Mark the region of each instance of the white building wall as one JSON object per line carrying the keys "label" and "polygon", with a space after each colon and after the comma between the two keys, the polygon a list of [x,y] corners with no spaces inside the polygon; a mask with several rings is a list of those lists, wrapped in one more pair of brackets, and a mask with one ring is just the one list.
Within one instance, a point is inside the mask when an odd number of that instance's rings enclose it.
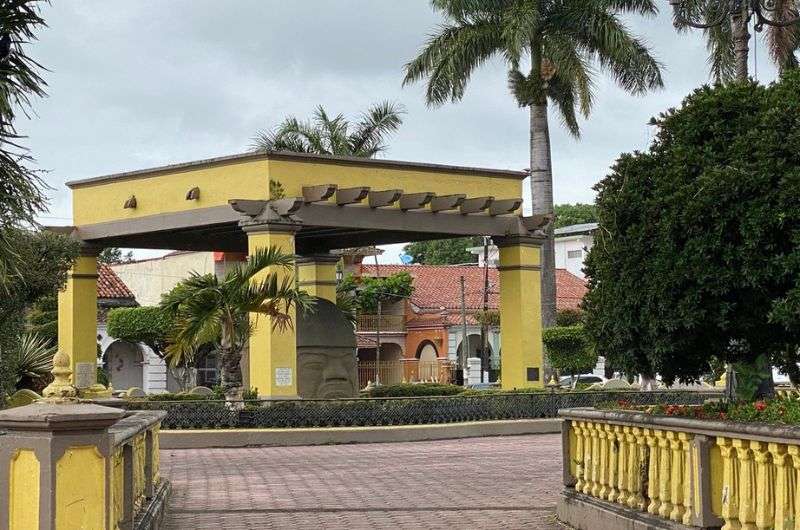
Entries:
{"label": "white building wall", "polygon": [[[143,354],[143,380],[140,387],[147,393],[163,393],[168,390],[167,379],[167,369],[165,361],[159,357],[147,346],[140,343],[139,346]],[[105,323],[98,323],[98,341],[101,351],[104,357],[110,345],[117,340],[109,336],[107,332]],[[98,365],[102,366],[103,361],[102,358],[98,360]]]}
{"label": "white building wall", "polygon": [[556,268],[564,269],[581,278],[585,278],[583,268],[586,257],[593,244],[593,237],[590,235],[575,236],[556,238],[555,243],[555,254]]}
{"label": "white building wall", "polygon": [[217,273],[213,259],[213,253],[207,252],[185,252],[152,259],[129,263],[118,264],[111,266],[114,271],[133,293],[138,303],[143,306],[149,306],[158,305],[162,294],[170,290],[193,271],[200,274]]}

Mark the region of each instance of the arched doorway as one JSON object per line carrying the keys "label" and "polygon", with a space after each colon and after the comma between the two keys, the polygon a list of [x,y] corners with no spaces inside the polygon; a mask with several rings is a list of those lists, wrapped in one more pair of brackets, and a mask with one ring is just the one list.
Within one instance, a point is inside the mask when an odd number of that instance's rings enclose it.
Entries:
{"label": "arched doorway", "polygon": [[117,340],[109,345],[105,351],[104,356],[104,362],[111,384],[115,390],[126,390],[133,387],[144,388],[144,360],[142,351],[138,344]]}
{"label": "arched doorway", "polygon": [[418,347],[416,356],[418,361],[417,373],[420,380],[424,381],[439,380],[439,370],[438,351],[435,345],[431,341],[425,340]]}

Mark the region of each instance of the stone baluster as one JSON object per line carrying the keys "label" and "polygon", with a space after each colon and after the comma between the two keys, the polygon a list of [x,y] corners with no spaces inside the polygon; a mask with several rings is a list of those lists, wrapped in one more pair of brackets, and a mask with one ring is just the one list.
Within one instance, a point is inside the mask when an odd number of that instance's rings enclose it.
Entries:
{"label": "stone baluster", "polygon": [[671,485],[670,496],[673,507],[668,515],[671,520],[678,522],[682,522],[686,510],[684,504],[684,485],[683,483],[685,466],[683,444],[679,437],[677,432],[667,432],[667,437],[671,451]]}
{"label": "stone baluster", "polygon": [[800,446],[791,445],[786,449],[791,458],[792,468],[792,474],[794,481],[794,523],[800,523]]}
{"label": "stone baluster", "polygon": [[591,422],[586,422],[584,432],[584,469],[585,475],[582,492],[588,496],[592,490],[594,470],[593,472],[594,461],[592,457],[593,441],[592,443],[593,436],[594,424]]}
{"label": "stone baluster", "polygon": [[618,484],[618,474],[619,468],[618,464],[619,446],[615,430],[618,426],[607,424],[605,427],[606,433],[606,437],[608,441],[608,490],[606,498],[610,502],[615,502],[619,495]]}
{"label": "stone baluster", "polygon": [[600,489],[600,444],[599,431],[601,427],[600,424],[594,423],[592,426],[592,479],[591,488],[589,494],[594,497],[598,497]]}
{"label": "stone baluster", "polygon": [[794,471],[790,461],[788,461],[787,448],[784,444],[769,443],[768,448],[774,466],[775,478],[774,488],[775,493],[774,506],[774,526],[775,530],[794,530],[794,508],[795,480]]}
{"label": "stone baluster", "polygon": [[659,484],[660,480],[659,471],[659,455],[658,440],[654,430],[646,428],[648,452],[648,496],[650,500],[647,510],[652,515],[658,514],[661,505]]}
{"label": "stone baluster", "polygon": [[755,464],[749,442],[741,439],[733,439],[732,443],[736,450],[736,457],[738,461],[739,471],[739,522],[742,530],[756,530],[755,520],[756,512],[755,508],[756,490],[756,476]]}
{"label": "stone baluster", "polygon": [[693,508],[694,502],[693,498],[692,483],[695,466],[699,465],[693,460],[692,451],[693,446],[692,441],[693,437],[685,433],[679,433],[679,437],[682,447],[684,462],[683,487],[683,502],[685,509],[681,523],[688,526],[692,525],[693,513]]}
{"label": "stone baluster", "polygon": [[628,451],[628,467],[627,471],[628,475],[627,481],[629,493],[626,503],[627,507],[634,508],[637,506],[641,492],[640,456],[637,450],[636,439],[636,432],[639,428],[628,428],[626,431],[626,439]]}
{"label": "stone baluster", "polygon": [[646,474],[644,471],[647,465],[647,458],[648,450],[646,436],[644,435],[645,429],[637,427],[632,429],[635,440],[635,445],[632,450],[636,451],[636,458],[635,462],[636,466],[635,484],[636,488],[634,492],[634,502],[631,507],[641,511],[646,511],[647,507],[647,503],[644,494],[647,485],[643,483],[643,479]]}
{"label": "stone baluster", "polygon": [[615,433],[619,449],[617,478],[618,480],[618,491],[617,502],[620,504],[626,504],[630,491],[628,487],[628,446],[626,438],[626,433],[631,427],[615,426]]}
{"label": "stone baluster", "polygon": [[739,513],[739,468],[735,450],[730,439],[722,437],[717,437],[717,445],[719,446],[723,464],[723,475],[722,492],[721,515],[725,523],[721,530],[740,530]]}
{"label": "stone baluster", "polygon": [[575,435],[575,479],[576,477],[575,490],[578,492],[582,491],[584,483],[584,472],[583,431],[584,422],[572,421],[572,428]]}
{"label": "stone baluster", "polygon": [[757,528],[763,530],[768,530],[774,528],[775,499],[775,475],[767,442],[750,441],[750,445],[753,455],[756,467],[756,512],[755,523]]}
{"label": "stone baluster", "polygon": [[609,491],[608,484],[608,456],[609,440],[607,434],[606,427],[609,425],[600,423],[598,426],[598,433],[599,455],[600,460],[598,468],[599,472],[599,487],[596,496],[601,499],[607,499]]}
{"label": "stone baluster", "polygon": [[672,511],[673,505],[671,501],[671,455],[670,444],[664,431],[658,430],[656,436],[658,441],[659,455],[659,498],[661,503],[658,511],[658,515],[663,518],[667,519]]}

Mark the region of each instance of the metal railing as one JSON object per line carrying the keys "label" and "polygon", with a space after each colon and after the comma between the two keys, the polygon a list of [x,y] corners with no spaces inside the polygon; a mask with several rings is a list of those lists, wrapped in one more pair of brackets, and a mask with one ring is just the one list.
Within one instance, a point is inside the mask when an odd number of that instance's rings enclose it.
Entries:
{"label": "metal railing", "polygon": [[375,377],[380,374],[380,382],[385,385],[390,385],[405,382],[426,382],[449,383],[453,381],[455,366],[453,362],[445,359],[434,361],[420,361],[416,358],[398,361],[382,361],[378,363],[374,361],[360,361],[357,365],[359,388],[364,388],[371,382],[379,380]]}
{"label": "metal railing", "polygon": [[373,315],[363,314],[357,316],[357,332],[376,332],[380,323],[380,332],[402,332],[406,330],[406,320],[404,315]]}
{"label": "metal railing", "polygon": [[590,391],[584,392],[485,393],[449,396],[389,398],[361,398],[330,400],[255,400],[236,404],[209,400],[170,402],[127,401],[124,405],[129,409],[165,410],[167,414],[161,425],[165,429],[252,428],[288,428],[342,426],[370,426],[448,423],[470,421],[546,418],[556,417],[558,409],[574,407],[588,407],[622,399],[632,404],[643,405],[662,403],[679,404],[700,404],[708,399],[721,397],[720,392],[666,391],[641,392],[627,391]]}

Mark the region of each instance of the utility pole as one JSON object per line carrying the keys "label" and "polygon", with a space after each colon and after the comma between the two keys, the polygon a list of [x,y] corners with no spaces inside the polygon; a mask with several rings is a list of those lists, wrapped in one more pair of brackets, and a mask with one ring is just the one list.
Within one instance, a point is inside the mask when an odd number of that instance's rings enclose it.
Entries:
{"label": "utility pole", "polygon": [[484,274],[483,297],[483,316],[481,324],[481,368],[480,381],[484,384],[484,372],[488,370],[489,365],[488,346],[488,327],[486,318],[488,310],[489,277],[488,266],[489,236],[484,236],[483,240],[484,246]]}
{"label": "utility pole", "polygon": [[463,275],[460,278],[461,300],[461,309],[462,331],[463,336],[462,339],[462,373],[463,385],[467,386],[468,358],[469,354],[468,349],[468,341],[466,317],[465,288],[465,279]]}
{"label": "utility pole", "polygon": [[376,334],[377,347],[376,348],[376,386],[380,386],[380,365],[381,343],[381,329],[382,301],[380,293],[377,299],[377,311]]}

